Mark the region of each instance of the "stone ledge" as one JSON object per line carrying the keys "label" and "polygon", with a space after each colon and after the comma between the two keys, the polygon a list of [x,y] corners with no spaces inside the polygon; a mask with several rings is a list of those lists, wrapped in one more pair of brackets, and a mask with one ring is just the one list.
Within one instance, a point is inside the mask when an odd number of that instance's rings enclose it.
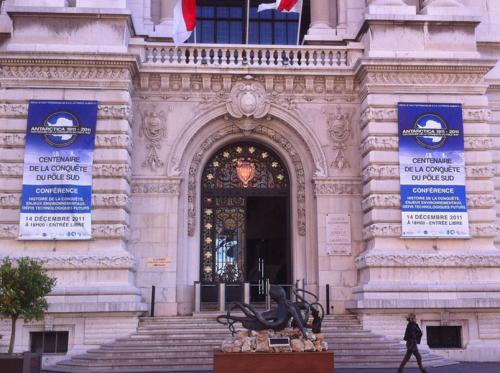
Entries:
{"label": "stone ledge", "polygon": [[470,267],[474,268],[479,267],[500,267],[500,253],[490,252],[482,253],[460,254],[399,254],[391,253],[363,254],[356,259],[356,267],[360,269],[372,267],[450,267],[455,267],[459,268]]}
{"label": "stone ledge", "polygon": [[466,283],[460,284],[418,284],[396,283],[386,283],[382,284],[368,284],[352,287],[352,293],[371,293],[382,292],[386,293],[401,292],[454,292],[460,293],[465,292],[500,292],[500,284],[496,283],[484,283],[470,284]]}
{"label": "stone ledge", "polygon": [[105,302],[101,303],[55,303],[49,304],[48,313],[88,313],[127,312],[142,313],[148,310],[147,304],[143,303],[128,303],[122,302],[118,303],[112,302]]}
{"label": "stone ledge", "polygon": [[444,309],[442,308],[451,309],[500,309],[500,299],[491,299],[478,298],[474,299],[444,300],[427,300],[423,299],[401,300],[372,299],[368,300],[352,300],[346,302],[346,309],[350,310],[375,309]]}

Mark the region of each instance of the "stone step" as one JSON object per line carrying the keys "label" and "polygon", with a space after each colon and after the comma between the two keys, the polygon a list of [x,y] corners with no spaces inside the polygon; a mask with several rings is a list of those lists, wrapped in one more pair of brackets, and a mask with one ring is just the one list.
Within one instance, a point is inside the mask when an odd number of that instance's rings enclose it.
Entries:
{"label": "stone step", "polygon": [[[214,349],[219,349],[223,340],[230,335],[228,329],[214,320],[219,313],[202,317],[176,317],[142,318],[135,334],[127,338],[121,338],[113,343],[108,343],[97,349],[90,350],[87,354],[76,356],[47,370],[49,372],[93,373],[102,372],[141,373],[184,371],[191,372],[212,369],[212,356]],[[322,331],[329,346],[335,353],[336,367],[356,368],[379,367],[394,368],[398,366],[405,352],[405,346],[397,341],[391,340],[363,329],[355,315],[326,315],[322,327]],[[430,367],[449,364],[445,359],[423,352],[423,359]],[[417,364],[409,363],[411,368]]]}

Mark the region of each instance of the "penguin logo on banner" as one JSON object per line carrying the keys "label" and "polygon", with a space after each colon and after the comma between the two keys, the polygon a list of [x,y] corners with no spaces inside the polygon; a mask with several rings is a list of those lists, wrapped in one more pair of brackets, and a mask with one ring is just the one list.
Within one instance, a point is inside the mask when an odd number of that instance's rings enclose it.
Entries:
{"label": "penguin logo on banner", "polygon": [[80,127],[80,123],[75,115],[66,111],[59,111],[50,114],[44,121],[42,126],[35,126],[31,128],[30,133],[35,134],[42,134],[47,144],[54,147],[66,147],[74,143],[78,136],[82,134],[91,135],[91,128]]}
{"label": "penguin logo on banner", "polygon": [[402,131],[402,136],[413,136],[417,144],[426,149],[436,149],[441,148],[449,137],[455,137],[460,136],[460,130],[450,130],[445,120],[440,116],[436,114],[424,114],[417,119],[411,129],[406,129]]}

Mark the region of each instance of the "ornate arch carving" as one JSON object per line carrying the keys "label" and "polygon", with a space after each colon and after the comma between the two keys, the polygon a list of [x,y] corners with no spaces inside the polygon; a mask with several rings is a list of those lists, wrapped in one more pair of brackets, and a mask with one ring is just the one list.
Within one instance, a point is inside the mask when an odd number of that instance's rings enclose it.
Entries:
{"label": "ornate arch carving", "polygon": [[[303,164],[299,154],[289,140],[275,130],[263,124],[259,124],[246,139],[257,139],[261,136],[267,138],[273,144],[283,152],[286,153],[291,162],[290,166],[293,168],[295,174],[296,188],[297,230],[299,235],[304,236],[306,233],[305,182],[305,174]],[[235,126],[231,124],[216,131],[204,140],[193,157],[189,166],[188,181],[188,234],[193,237],[196,226],[196,213],[198,190],[198,176],[202,167],[202,161],[207,153],[213,152],[220,140],[234,134],[241,134],[240,130]]]}
{"label": "ornate arch carving", "polygon": [[[274,118],[291,128],[304,143],[314,163],[315,168],[314,173],[314,177],[327,177],[328,170],[326,156],[319,141],[312,131],[293,113],[275,104],[271,104],[268,114],[268,118]],[[227,105],[224,103],[215,106],[208,110],[197,114],[190,122],[190,124],[176,140],[169,154],[167,162],[167,176],[172,177],[181,176],[181,165],[182,161],[179,157],[183,154],[197,133],[207,124],[215,120],[228,114]],[[266,119],[253,119],[262,121]],[[247,119],[243,116],[242,121]],[[235,121],[240,119],[231,119]]]}

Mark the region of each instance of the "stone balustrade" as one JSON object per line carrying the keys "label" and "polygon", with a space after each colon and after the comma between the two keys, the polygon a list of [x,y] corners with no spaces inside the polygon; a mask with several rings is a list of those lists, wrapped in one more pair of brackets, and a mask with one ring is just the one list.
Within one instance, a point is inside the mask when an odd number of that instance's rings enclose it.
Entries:
{"label": "stone balustrade", "polygon": [[237,68],[241,67],[264,68],[282,67],[315,69],[328,68],[350,68],[360,53],[356,53],[348,47],[341,46],[337,47],[277,46],[249,45],[242,46],[238,45],[191,45],[187,44],[176,48],[174,46],[156,45],[149,43],[143,47],[141,59],[144,65],[154,65],[191,66],[226,67]]}

